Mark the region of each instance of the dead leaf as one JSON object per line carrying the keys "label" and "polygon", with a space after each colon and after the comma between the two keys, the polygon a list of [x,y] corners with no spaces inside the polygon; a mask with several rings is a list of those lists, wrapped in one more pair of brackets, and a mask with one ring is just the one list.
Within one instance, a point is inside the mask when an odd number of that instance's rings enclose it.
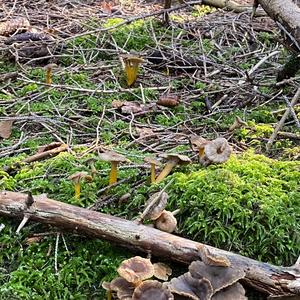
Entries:
{"label": "dead leaf", "polygon": [[115,108],[119,109],[120,108],[124,105],[124,101],[117,100],[113,100],[112,103],[112,107]]}
{"label": "dead leaf", "polygon": [[31,244],[40,242],[42,239],[42,237],[41,236],[37,236],[35,237],[30,237],[25,240],[25,244],[27,245],[31,245]]}
{"label": "dead leaf", "polygon": [[3,120],[5,121],[0,121],[0,137],[4,139],[8,139],[10,137],[12,130],[13,121],[11,120]]}
{"label": "dead leaf", "polygon": [[134,128],[136,129],[136,131],[140,138],[146,137],[150,135],[155,135],[155,134],[151,128],[143,127],[139,128],[139,127]]}
{"label": "dead leaf", "polygon": [[112,7],[113,7],[111,2],[105,1],[104,0],[101,4],[101,8],[104,13],[108,14],[112,14]]}
{"label": "dead leaf", "polygon": [[144,105],[142,105],[136,102],[132,102],[126,101],[122,107],[121,108],[122,113],[128,114],[142,112],[144,109]]}
{"label": "dead leaf", "polygon": [[156,104],[159,105],[172,108],[172,107],[176,107],[179,103],[179,96],[177,95],[166,94],[161,96],[160,97]]}

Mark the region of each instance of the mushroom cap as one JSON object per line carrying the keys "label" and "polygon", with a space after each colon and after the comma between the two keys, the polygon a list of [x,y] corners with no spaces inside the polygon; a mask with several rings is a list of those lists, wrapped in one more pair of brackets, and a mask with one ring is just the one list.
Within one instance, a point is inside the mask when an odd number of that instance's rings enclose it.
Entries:
{"label": "mushroom cap", "polygon": [[50,63],[45,66],[44,67],[45,70],[52,69],[58,66],[56,65],[58,64],[52,63]]}
{"label": "mushroom cap", "polygon": [[144,219],[156,220],[162,213],[167,205],[168,195],[166,192],[157,192],[150,196],[145,205],[146,207],[144,211],[145,212],[146,210],[146,214],[142,213],[144,214]]}
{"label": "mushroom cap", "polygon": [[166,232],[171,233],[175,230],[177,225],[177,221],[172,212],[164,210],[161,214],[155,221],[155,226],[156,228]]}
{"label": "mushroom cap", "polygon": [[[135,288],[134,284],[129,282],[125,279],[121,277],[117,277],[111,281],[109,285],[110,289],[109,290],[117,292],[118,299],[122,299],[123,300],[127,299],[131,299],[133,293]],[[105,288],[105,287],[102,283],[102,287]]]}
{"label": "mushroom cap", "polygon": [[158,262],[160,263],[155,263],[153,264],[154,270],[154,277],[155,277],[161,280],[166,281],[168,280],[168,278],[172,273],[172,269],[168,266],[166,264],[162,263]]}
{"label": "mushroom cap", "polygon": [[117,271],[120,276],[125,279],[129,282],[134,283],[134,284],[152,277],[154,274],[154,268],[152,264],[149,259],[146,259],[139,256],[137,256],[124,261],[123,261]]}
{"label": "mushroom cap", "polygon": [[101,153],[99,154],[99,158],[104,161],[115,162],[125,162],[129,161],[126,157],[113,151],[106,151],[108,152]]}
{"label": "mushroom cap", "polygon": [[232,267],[228,267],[214,266],[206,265],[200,261],[195,261],[190,264],[189,268],[189,272],[190,272],[193,278],[201,279],[204,278],[208,280],[211,284],[213,288],[214,293],[227,287],[233,284],[239,280],[245,277],[245,271],[238,269],[233,269]]}
{"label": "mushroom cap", "polygon": [[174,159],[178,161],[178,164],[186,164],[191,163],[191,161],[189,157],[184,155],[173,153],[167,153],[165,154],[161,154],[160,156],[167,159],[168,160],[174,160]]}
{"label": "mushroom cap", "polygon": [[156,165],[157,166],[161,166],[161,162],[156,159],[152,157],[145,157],[144,160],[145,162]]}
{"label": "mushroom cap", "polygon": [[157,281],[153,280],[149,280],[145,281],[137,287],[134,291],[132,298],[132,300],[173,300],[174,298],[170,290],[161,283]]}
{"label": "mushroom cap", "polygon": [[225,267],[229,267],[231,264],[229,260],[224,256],[217,255],[209,250],[206,246],[202,245],[196,248],[199,250],[199,253],[202,261],[207,265],[220,266]]}
{"label": "mushroom cap", "polygon": [[190,142],[193,150],[196,151],[202,148],[204,148],[207,143],[209,143],[209,141],[203,138],[196,135],[192,135],[190,138]]}
{"label": "mushroom cap", "polygon": [[218,292],[214,295],[213,294],[212,300],[246,300],[249,298],[245,296],[245,290],[241,284],[240,283],[236,283]]}
{"label": "mushroom cap", "polygon": [[[173,278],[167,285],[171,292],[178,295],[186,297],[187,299],[200,300],[198,299],[205,300],[209,300],[213,294],[213,289],[209,281],[210,280],[208,280],[204,278],[200,279],[196,279],[192,277],[190,273],[189,272],[182,275],[177,278]],[[175,294],[175,298],[176,300],[176,296]]]}
{"label": "mushroom cap", "polygon": [[207,158],[211,161],[215,163],[221,163],[225,162],[229,159],[231,152],[231,148],[228,143],[228,141],[224,138],[216,138],[216,139],[210,142],[206,145],[205,146],[204,151]]}
{"label": "mushroom cap", "polygon": [[93,178],[89,175],[88,174],[87,172],[81,171],[82,172],[77,172],[73,174],[68,177],[69,180],[78,181],[83,178],[87,179],[89,181],[93,180],[91,179]]}
{"label": "mushroom cap", "polygon": [[143,61],[145,60],[140,57],[136,55],[129,54],[127,55],[123,55],[121,56],[125,63],[128,62],[128,63],[139,64],[145,62]]}

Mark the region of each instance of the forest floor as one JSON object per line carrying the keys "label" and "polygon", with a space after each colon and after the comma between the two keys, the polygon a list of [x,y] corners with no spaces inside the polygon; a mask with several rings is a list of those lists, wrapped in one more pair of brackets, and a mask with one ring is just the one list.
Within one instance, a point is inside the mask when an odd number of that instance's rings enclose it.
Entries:
{"label": "forest floor", "polygon": [[[137,216],[149,195],[165,186],[172,177],[174,182],[167,191],[170,195],[169,209],[181,208],[178,217],[178,234],[251,257],[276,264],[292,265],[300,253],[299,221],[300,195],[300,154],[298,121],[300,109],[297,105],[270,150],[266,152],[266,143],[295,93],[300,81],[299,75],[287,82],[276,82],[276,74],[290,54],[281,44],[281,37],[273,21],[267,17],[250,18],[249,11],[239,14],[196,5],[171,12],[169,26],[163,25],[160,2],[122,0],[111,6],[98,1],[6,1],[0,8],[1,19],[20,16],[28,18],[32,28],[52,37],[52,41],[15,43],[7,42],[8,38],[0,37],[0,135],[6,133],[0,141],[0,189],[40,194],[45,193],[51,198],[88,208],[97,203],[96,210],[130,219]],[[30,223],[16,236],[18,221],[1,218],[0,222],[5,226],[0,233],[0,299],[103,299],[102,281],[114,278],[119,262],[133,254],[102,241],[66,233],[62,234],[50,226]],[[204,167],[198,164],[197,153],[190,147],[190,138],[193,134],[211,140],[222,135],[228,140],[233,150],[232,158],[223,165]],[[148,156],[157,156],[171,152],[189,155],[194,164],[180,168],[159,185],[148,185],[149,167],[143,160]],[[131,162],[120,166],[120,183],[107,192],[109,164],[99,160],[98,154],[109,149],[125,155]],[[144,59],[135,83],[129,88],[126,83],[121,56],[132,52]],[[52,158],[28,164],[23,161],[43,146],[54,142],[65,143],[70,149]],[[83,183],[80,199],[75,198],[73,184],[67,177],[78,171],[91,172],[91,158],[97,171],[92,183]],[[45,84],[46,72],[45,65],[54,63],[51,86]],[[167,96],[179,102],[173,107],[161,106],[157,101]],[[245,122],[241,127],[229,130],[238,116]],[[294,134],[292,138],[286,138],[285,132]],[[181,272],[181,266],[175,266],[176,272]]]}

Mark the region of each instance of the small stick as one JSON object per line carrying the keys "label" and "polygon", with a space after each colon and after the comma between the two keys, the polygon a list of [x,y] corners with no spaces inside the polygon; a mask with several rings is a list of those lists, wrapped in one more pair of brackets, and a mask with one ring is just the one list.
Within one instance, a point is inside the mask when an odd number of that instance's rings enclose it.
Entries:
{"label": "small stick", "polygon": [[267,141],[266,150],[269,151],[273,143],[276,138],[279,131],[283,126],[285,122],[285,121],[290,113],[293,106],[298,102],[300,95],[300,89],[299,87],[291,102],[289,108],[288,106],[284,114],[281,119],[278,123],[268,142]]}

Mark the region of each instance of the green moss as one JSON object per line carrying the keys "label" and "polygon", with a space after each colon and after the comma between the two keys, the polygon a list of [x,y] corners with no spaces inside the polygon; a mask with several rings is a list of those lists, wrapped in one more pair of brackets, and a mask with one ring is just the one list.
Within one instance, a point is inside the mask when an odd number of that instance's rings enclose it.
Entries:
{"label": "green moss", "polygon": [[269,159],[261,155],[255,155],[251,151],[238,158],[234,156],[225,164],[221,166],[214,166],[187,174],[174,174],[175,182],[171,191],[171,209],[180,208],[179,227],[183,234],[200,241],[224,249],[228,249],[259,260],[282,264],[291,265],[297,257],[300,250],[300,241],[298,219],[300,212],[300,193],[299,189],[300,175],[299,170],[300,162],[283,162]]}

